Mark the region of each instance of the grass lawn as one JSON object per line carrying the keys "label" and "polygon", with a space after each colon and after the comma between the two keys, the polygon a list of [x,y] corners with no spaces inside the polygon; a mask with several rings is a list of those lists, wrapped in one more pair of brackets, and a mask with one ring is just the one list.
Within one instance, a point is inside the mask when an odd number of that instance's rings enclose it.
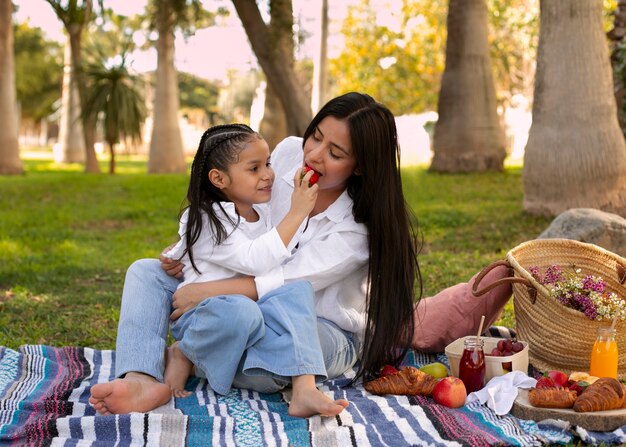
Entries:
{"label": "grass lawn", "polygon": [[[176,239],[178,213],[187,188],[187,175],[146,175],[144,161],[119,157],[117,175],[85,175],[79,165],[57,165],[45,157],[25,158],[26,175],[0,177],[0,344],[14,349],[23,344],[77,345],[103,349],[114,348],[121,292],[126,268],[133,260],[144,257],[156,257],[161,250]],[[427,172],[424,167],[405,168],[403,178],[407,200],[417,216],[424,240],[420,259],[425,295],[431,295],[446,287],[466,280],[483,267],[503,257],[509,249],[526,240],[535,238],[551,220],[529,216],[522,209],[521,167],[508,167],[504,173],[457,175],[441,175]],[[514,326],[511,301],[498,324]],[[108,168],[103,161],[103,173]]]}

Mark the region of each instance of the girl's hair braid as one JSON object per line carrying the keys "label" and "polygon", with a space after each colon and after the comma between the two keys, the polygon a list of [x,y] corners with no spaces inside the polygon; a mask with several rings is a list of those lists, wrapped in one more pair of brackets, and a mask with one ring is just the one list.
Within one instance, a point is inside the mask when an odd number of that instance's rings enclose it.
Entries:
{"label": "girl's hair braid", "polygon": [[[187,196],[187,206],[188,214],[187,229],[185,234],[186,252],[195,271],[201,273],[194,262],[193,253],[193,244],[199,239],[203,226],[203,213],[207,216],[209,225],[216,245],[221,243],[228,235],[221,219],[214,210],[213,204],[217,203],[225,216],[221,202],[230,200],[209,180],[208,174],[212,168],[227,172],[231,164],[237,161],[239,154],[250,141],[263,138],[247,125],[235,123],[214,126],[206,130],[201,137],[198,149],[193,160]],[[240,222],[230,221],[235,226]]]}

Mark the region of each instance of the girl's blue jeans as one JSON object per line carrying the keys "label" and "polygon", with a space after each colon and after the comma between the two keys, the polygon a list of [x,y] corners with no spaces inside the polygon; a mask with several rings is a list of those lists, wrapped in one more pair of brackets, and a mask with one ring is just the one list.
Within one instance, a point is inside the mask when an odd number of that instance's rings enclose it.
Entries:
{"label": "girl's blue jeans", "polygon": [[[225,395],[232,386],[263,392],[276,392],[291,383],[291,376],[314,374],[318,380],[336,377],[351,368],[357,360],[358,348],[354,334],[342,330],[331,322],[315,316],[312,288],[308,282],[300,281],[285,285],[263,296],[256,302],[242,295],[229,295],[208,298],[171,324],[172,332],[182,351],[195,365],[195,375],[206,377],[213,390]],[[171,299],[180,281],[164,273],[157,259],[143,259],[132,264],[127,271],[123,292],[116,347],[116,376],[120,377],[129,372],[140,372],[163,380],[168,331],[170,327]]]}

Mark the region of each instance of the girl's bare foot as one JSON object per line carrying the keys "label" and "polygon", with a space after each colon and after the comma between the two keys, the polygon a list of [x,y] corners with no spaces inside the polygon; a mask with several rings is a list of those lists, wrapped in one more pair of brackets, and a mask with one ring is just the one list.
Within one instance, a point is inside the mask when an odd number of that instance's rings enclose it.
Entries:
{"label": "girl's bare foot", "polygon": [[193,365],[182,352],[179,348],[179,342],[177,341],[169,347],[166,359],[166,365],[164,375],[164,383],[170,387],[174,395],[179,398],[189,397],[192,393],[190,391],[186,391],[185,387],[187,380],[191,373]]}
{"label": "girl's bare foot", "polygon": [[288,414],[295,417],[302,417],[304,418],[316,415],[327,416],[334,416],[342,412],[349,405],[348,401],[343,399],[333,400],[316,388],[313,375],[305,375],[301,376],[294,376],[292,379],[293,392],[291,401],[288,410]]}
{"label": "girl's bare foot", "polygon": [[91,387],[91,396],[88,401],[93,405],[97,412],[104,415],[117,414],[124,414],[134,412],[140,412],[145,413],[167,403],[171,398],[171,391],[169,387],[150,376],[140,373],[131,373],[126,374],[124,378],[114,380],[111,382],[96,384]]}

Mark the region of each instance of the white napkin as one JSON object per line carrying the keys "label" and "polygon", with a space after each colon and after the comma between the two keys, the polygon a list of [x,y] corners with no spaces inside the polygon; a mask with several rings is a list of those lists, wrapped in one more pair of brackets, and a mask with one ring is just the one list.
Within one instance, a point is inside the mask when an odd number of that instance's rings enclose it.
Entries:
{"label": "white napkin", "polygon": [[531,388],[536,385],[537,380],[520,371],[513,371],[504,375],[495,377],[490,380],[483,389],[469,394],[466,399],[466,404],[473,401],[478,401],[482,404],[487,403],[487,406],[493,410],[498,415],[504,415],[509,413],[518,394],[518,388]]}

